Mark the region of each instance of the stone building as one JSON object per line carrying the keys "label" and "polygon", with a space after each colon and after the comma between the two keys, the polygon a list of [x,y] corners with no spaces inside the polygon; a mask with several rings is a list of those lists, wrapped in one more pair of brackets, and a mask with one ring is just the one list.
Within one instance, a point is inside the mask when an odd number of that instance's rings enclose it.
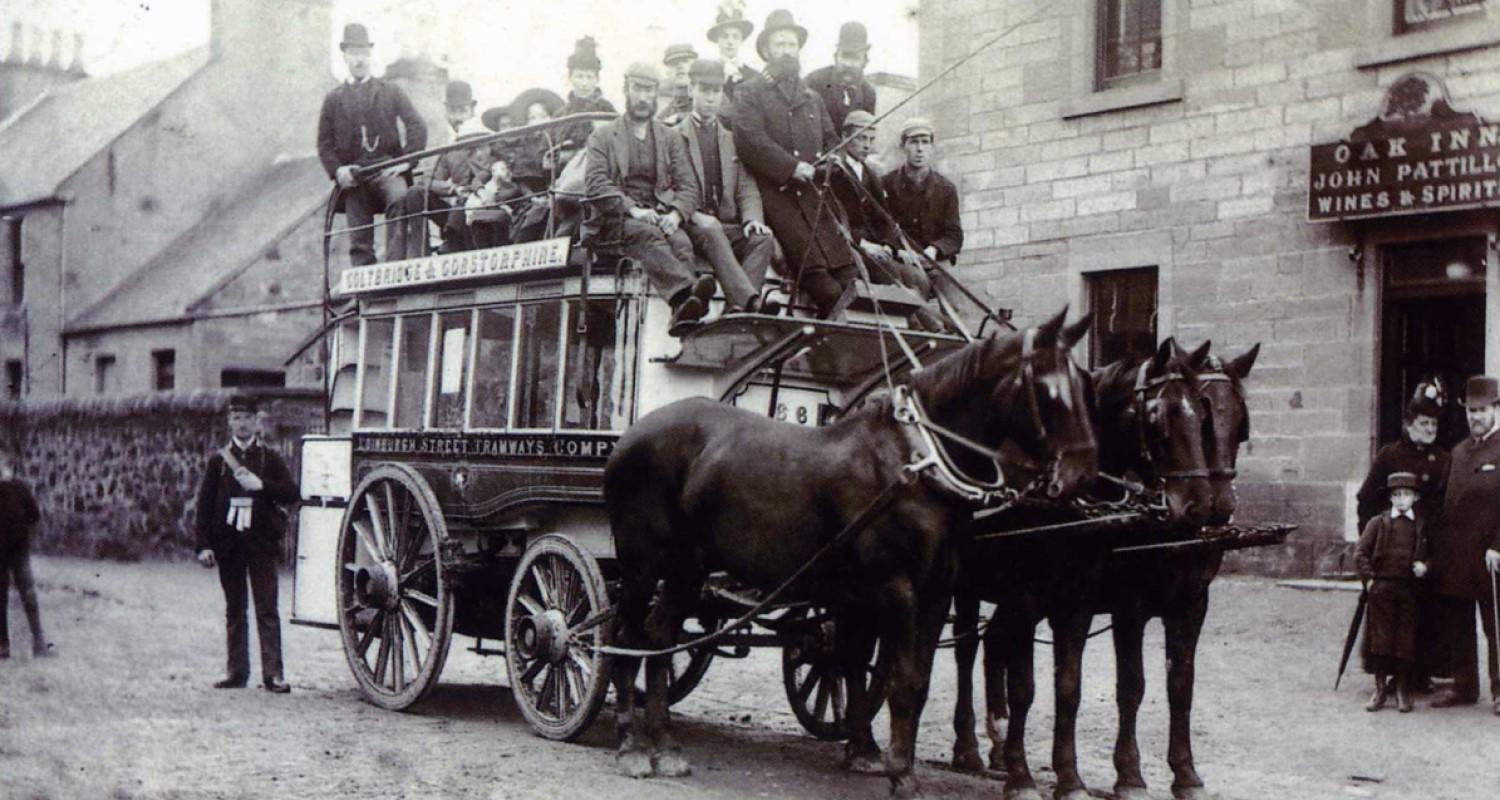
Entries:
{"label": "stone building", "polygon": [[[1294,521],[1302,526],[1286,548],[1241,555],[1259,569],[1304,574],[1338,567],[1353,532],[1353,496],[1375,448],[1398,435],[1400,409],[1418,379],[1437,373],[1459,394],[1465,375],[1500,369],[1500,274],[1496,254],[1500,201],[1500,4],[1492,0],[1102,0],[922,0],[920,74],[924,81],[1016,26],[917,100],[938,128],[939,169],[960,185],[966,238],[960,273],[1026,322],[1068,303],[1100,315],[1086,355],[1098,364],[1172,335],[1190,346],[1212,338],[1216,352],[1236,355],[1258,341],[1262,350],[1249,384],[1254,425],[1238,466],[1241,519]],[[1464,434],[1456,408],[1441,434],[1450,441]]]}

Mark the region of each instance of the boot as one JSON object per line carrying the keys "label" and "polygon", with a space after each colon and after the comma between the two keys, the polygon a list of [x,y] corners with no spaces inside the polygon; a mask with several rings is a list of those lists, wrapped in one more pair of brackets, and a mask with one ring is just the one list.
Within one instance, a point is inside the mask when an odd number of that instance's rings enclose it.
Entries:
{"label": "boot", "polygon": [[1386,684],[1382,675],[1377,675],[1375,681],[1374,689],[1365,707],[1368,712],[1375,712],[1384,708],[1388,698],[1388,692]]}
{"label": "boot", "polygon": [[1410,679],[1404,674],[1397,677],[1396,690],[1398,709],[1400,713],[1410,713],[1413,709],[1413,704],[1410,689]]}

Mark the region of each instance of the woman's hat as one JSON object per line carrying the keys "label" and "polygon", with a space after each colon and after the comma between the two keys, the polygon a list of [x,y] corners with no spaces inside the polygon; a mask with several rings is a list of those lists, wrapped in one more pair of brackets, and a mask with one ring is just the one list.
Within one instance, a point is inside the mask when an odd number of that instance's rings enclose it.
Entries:
{"label": "woman's hat", "polygon": [[1398,489],[1409,489],[1415,491],[1420,491],[1420,485],[1418,477],[1414,473],[1408,472],[1396,472],[1388,475],[1386,483],[1386,490],[1391,491]]}
{"label": "woman's hat", "polygon": [[481,115],[481,121],[483,125],[493,131],[498,132],[502,130],[502,120],[509,121],[510,111],[510,106],[496,106],[486,109]]}
{"label": "woman's hat", "polygon": [[586,36],[576,41],[574,49],[567,60],[567,67],[569,71],[581,69],[597,72],[601,70],[602,64],[597,54],[597,42],[590,36]]}
{"label": "woman's hat", "polygon": [[753,23],[744,18],[740,10],[727,10],[721,8],[718,13],[715,24],[708,30],[706,38],[711,42],[716,42],[718,37],[725,29],[739,29],[743,38],[748,38],[754,28]]}
{"label": "woman's hat", "polygon": [[799,46],[805,45],[808,37],[808,31],[803,27],[797,24],[790,11],[783,9],[776,9],[769,14],[765,24],[756,41],[756,50],[762,59],[769,60],[767,53],[767,46],[768,38],[773,34],[782,30],[793,30],[799,38]]}
{"label": "woman's hat", "polygon": [[545,108],[549,116],[556,117],[566,104],[563,98],[555,92],[544,88],[530,88],[520,93],[511,104],[509,108],[510,121],[512,125],[526,125],[527,113],[528,108],[535,104],[540,104]]}

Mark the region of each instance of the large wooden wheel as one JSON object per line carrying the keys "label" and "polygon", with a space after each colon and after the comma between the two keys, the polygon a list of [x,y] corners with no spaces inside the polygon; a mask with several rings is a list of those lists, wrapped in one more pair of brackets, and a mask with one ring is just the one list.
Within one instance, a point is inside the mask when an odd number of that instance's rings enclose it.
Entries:
{"label": "large wooden wheel", "polygon": [[341,524],[337,578],[340,631],[346,658],[364,697],[373,704],[396,711],[410,707],[435,685],[445,661],[452,634],[454,606],[451,587],[438,554],[446,529],[436,498],[418,472],[402,465],[381,465],[365,477],[356,488]]}
{"label": "large wooden wheel", "polygon": [[564,536],[549,533],[529,544],[514,573],[506,605],[506,657],[512,691],[520,711],[536,733],[550,740],[572,740],[583,733],[599,713],[609,687],[609,658],[596,648],[608,645],[610,626],[600,615],[609,605],[605,582],[596,560]]}
{"label": "large wooden wheel", "polygon": [[[802,726],[818,739],[836,742],[850,737],[850,724],[847,715],[847,682],[835,650],[835,622],[825,610],[793,612],[806,618],[799,623],[787,627],[782,651],[784,688],[794,714]],[[883,704],[885,697],[884,671],[878,644],[867,672],[857,678],[867,682],[869,703],[872,714]]]}

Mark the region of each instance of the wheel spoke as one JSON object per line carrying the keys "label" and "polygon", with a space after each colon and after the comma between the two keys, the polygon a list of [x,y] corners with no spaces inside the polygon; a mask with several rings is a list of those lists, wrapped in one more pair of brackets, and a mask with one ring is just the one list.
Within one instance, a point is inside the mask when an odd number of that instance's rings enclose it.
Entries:
{"label": "wheel spoke", "polygon": [[402,589],[401,595],[403,599],[412,599],[423,603],[435,609],[439,607],[439,601],[431,595],[416,589],[410,588]]}
{"label": "wheel spoke", "polygon": [[369,555],[370,561],[378,563],[381,559],[381,553],[368,527],[362,520],[355,519],[350,522],[360,544]]}
{"label": "wheel spoke", "polygon": [[592,665],[578,652],[570,648],[568,652],[568,659],[578,668],[582,680],[586,682],[594,671]]}
{"label": "wheel spoke", "polygon": [[357,644],[357,651],[362,660],[366,657],[370,644],[374,640],[376,631],[379,626],[378,623],[383,623],[384,611],[377,611],[375,616],[370,622],[363,632]]}
{"label": "wheel spoke", "polygon": [[[392,560],[399,564],[403,553],[407,545],[405,531],[397,526],[395,489],[393,487],[393,482],[387,481],[382,486],[385,498],[386,526],[390,536],[391,552]],[[407,493],[403,490],[403,495]]]}
{"label": "wheel spoke", "polygon": [[393,556],[390,546],[390,539],[387,530],[383,511],[373,492],[366,492],[365,497],[367,509],[369,513],[369,518],[373,526],[376,540],[380,546],[379,555],[382,560],[389,560]]}
{"label": "wheel spoke", "polygon": [[533,564],[530,571],[532,579],[536,583],[539,595],[545,608],[552,608],[556,607],[550,592],[550,587],[545,576],[545,571],[541,569],[540,562]]}
{"label": "wheel spoke", "polygon": [[556,677],[555,672],[547,661],[539,661],[545,672],[539,692],[539,701],[538,706],[544,709],[555,708]]}
{"label": "wheel spoke", "polygon": [[825,679],[818,681],[818,689],[815,702],[813,709],[813,718],[822,720],[828,707],[832,681]]}
{"label": "wheel spoke", "polygon": [[[404,615],[400,618],[403,641],[408,644],[411,658],[412,672],[414,678],[421,672],[423,663],[423,655],[418,643],[417,631],[421,626],[414,626],[409,618]],[[425,641],[430,642],[430,638]]]}
{"label": "wheel spoke", "polygon": [[436,558],[434,554],[434,558],[427,560],[416,566],[402,572],[400,579],[401,585],[407,585],[415,581],[436,566]]}
{"label": "wheel spoke", "polygon": [[377,652],[374,679],[375,684],[382,687],[386,685],[385,678],[390,649],[389,620],[386,616],[382,614],[381,623],[381,643]]}
{"label": "wheel spoke", "polygon": [[423,645],[430,650],[432,643],[431,635],[413,605],[404,598],[400,603],[401,610],[406,621],[415,635],[419,635]]}
{"label": "wheel spoke", "polygon": [[846,715],[847,704],[846,689],[846,685],[842,680],[834,682],[832,694],[832,705],[833,717],[835,724],[842,726]]}
{"label": "wheel spoke", "polygon": [[548,663],[544,660],[538,657],[528,666],[521,676],[520,682],[529,688],[533,683],[535,678]]}
{"label": "wheel spoke", "polygon": [[405,687],[405,644],[399,617],[392,615],[390,625],[391,632],[394,642],[392,650],[393,674],[392,690],[399,692]]}
{"label": "wheel spoke", "polygon": [[814,689],[818,688],[819,680],[819,676],[817,670],[809,670],[805,681],[798,686],[797,695],[799,703],[805,706]]}
{"label": "wheel spoke", "polygon": [[517,593],[517,602],[525,608],[528,614],[535,616],[541,614],[545,609],[534,599],[523,593]]}

